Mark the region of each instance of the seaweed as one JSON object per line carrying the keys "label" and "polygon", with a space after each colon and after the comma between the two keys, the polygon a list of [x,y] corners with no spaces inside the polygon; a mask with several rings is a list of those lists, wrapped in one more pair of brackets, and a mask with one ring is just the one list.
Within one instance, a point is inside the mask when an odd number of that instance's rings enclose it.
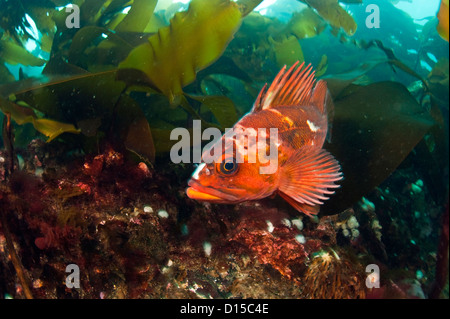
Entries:
{"label": "seaweed", "polygon": [[22,106],[6,100],[0,97],[0,109],[3,113],[11,115],[12,118],[17,124],[22,125],[26,123],[32,123],[35,129],[41,133],[48,137],[48,142],[49,142],[57,137],[61,134],[68,132],[69,133],[78,133],[81,131],[73,126],[75,125],[63,123],[56,121],[44,118],[38,118],[33,110],[27,107]]}
{"label": "seaweed", "polygon": [[[337,28],[341,28],[345,31],[347,35],[352,36],[356,31],[357,25],[352,16],[340,6],[338,0],[300,0],[316,10],[320,16],[329,22],[332,26]],[[361,3],[360,1],[356,3]]]}
{"label": "seaweed", "polygon": [[[341,211],[372,190],[387,178],[401,163],[435,123],[427,111],[421,107],[402,84],[394,82],[379,82],[365,86],[351,85],[342,90],[340,94],[335,97],[335,119],[333,123],[333,139],[343,141],[352,141],[352,143],[332,143],[325,146],[336,156],[341,164],[346,177],[342,184],[342,186],[324,207],[324,211],[332,212]],[[378,93],[383,91],[383,100],[373,99]]]}
{"label": "seaweed", "polygon": [[196,73],[218,59],[240,24],[241,14],[237,5],[229,0],[216,0],[207,2],[200,0],[193,0],[190,4],[188,11],[178,13],[172,18],[170,26],[159,29],[158,33],[149,37],[147,42],[134,49],[127,58],[119,67],[119,79],[125,77],[127,81],[131,78],[123,74],[127,69],[131,68],[143,71],[154,88],[169,97],[170,103],[178,106],[181,102],[182,88],[195,80]]}

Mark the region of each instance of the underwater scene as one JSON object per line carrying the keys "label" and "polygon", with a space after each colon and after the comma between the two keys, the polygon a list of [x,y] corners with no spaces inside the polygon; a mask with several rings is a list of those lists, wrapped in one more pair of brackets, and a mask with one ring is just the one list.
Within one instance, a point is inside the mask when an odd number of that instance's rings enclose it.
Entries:
{"label": "underwater scene", "polygon": [[0,241],[0,299],[448,299],[449,180],[449,0],[0,0]]}

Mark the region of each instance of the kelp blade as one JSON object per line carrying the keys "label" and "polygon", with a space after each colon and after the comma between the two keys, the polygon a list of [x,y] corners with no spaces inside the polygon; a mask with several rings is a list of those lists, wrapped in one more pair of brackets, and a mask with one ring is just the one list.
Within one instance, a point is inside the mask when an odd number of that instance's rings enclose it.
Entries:
{"label": "kelp blade", "polygon": [[64,123],[48,119],[39,119],[31,109],[24,107],[4,99],[0,97],[0,110],[6,114],[10,114],[12,118],[17,124],[22,125],[27,123],[31,123],[35,128],[39,132],[48,137],[48,142],[54,139],[63,133],[80,133],[80,130],[76,128],[71,124]]}
{"label": "kelp blade", "polygon": [[[363,86],[351,85],[344,90],[335,102],[335,118],[333,124],[333,130],[332,143],[324,146],[340,161],[344,175],[342,186],[325,205],[321,211],[326,214],[332,214],[340,212],[353,204],[380,184],[395,170],[421,140],[426,132],[435,124],[432,119],[410,94],[404,86],[395,82],[381,82]],[[381,94],[383,98],[374,98]]]}
{"label": "kelp blade", "polygon": [[205,68],[219,58],[240,24],[241,18],[241,13],[236,3],[228,0],[193,0],[187,11],[178,13],[173,18],[169,26],[160,29],[157,34],[151,36],[147,42],[134,49],[127,58],[120,66],[119,77],[123,77],[124,69],[137,69],[144,72],[152,83],[175,104],[179,103],[179,98],[183,93],[182,88],[194,81],[198,71]]}

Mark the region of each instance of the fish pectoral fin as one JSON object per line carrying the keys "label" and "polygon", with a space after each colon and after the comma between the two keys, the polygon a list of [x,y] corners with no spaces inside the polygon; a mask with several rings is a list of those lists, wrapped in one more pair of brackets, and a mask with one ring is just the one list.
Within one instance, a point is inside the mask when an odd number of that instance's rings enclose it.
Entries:
{"label": "fish pectoral fin", "polygon": [[313,206],[309,205],[300,203],[295,200],[284,193],[280,191],[279,190],[279,195],[285,200],[293,207],[300,212],[301,212],[309,216],[317,215],[320,209],[319,205]]}
{"label": "fish pectoral fin", "polygon": [[289,202],[294,207],[298,210],[308,215],[317,214],[319,205],[323,204],[323,201],[328,199],[327,195],[335,193],[332,189],[340,187],[335,183],[343,178],[339,163],[330,153],[323,149],[319,149],[308,146],[304,146],[291,156],[281,168],[280,184],[278,189],[281,196]]}

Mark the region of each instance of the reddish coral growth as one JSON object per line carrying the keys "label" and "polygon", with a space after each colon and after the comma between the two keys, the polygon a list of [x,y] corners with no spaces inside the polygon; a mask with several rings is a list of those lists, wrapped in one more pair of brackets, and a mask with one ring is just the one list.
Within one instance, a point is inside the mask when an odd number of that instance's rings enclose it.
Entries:
{"label": "reddish coral growth", "polygon": [[40,230],[43,235],[42,237],[38,237],[35,239],[35,243],[38,248],[42,250],[53,248],[60,248],[66,246],[70,246],[76,244],[77,239],[80,235],[80,229],[75,229],[67,225],[63,227],[55,226],[51,226],[43,221],[39,226]]}
{"label": "reddish coral growth", "polygon": [[271,233],[266,230],[255,230],[251,231],[242,231],[231,239],[243,243],[257,256],[260,263],[270,265],[275,269],[279,271],[282,275],[292,279],[294,275],[293,269],[302,264],[308,255],[303,246],[294,238],[289,234],[289,230],[277,230],[275,234]]}
{"label": "reddish coral growth", "polygon": [[[305,262],[310,254],[327,245],[328,242],[335,243],[335,233],[333,227],[327,224],[320,224],[316,227],[302,232],[290,223],[289,215],[282,211],[276,208],[269,209],[257,206],[245,209],[230,239],[230,241],[239,243],[250,250],[258,259],[260,263],[269,265],[291,280],[298,282],[300,276],[305,267]],[[327,236],[326,240],[321,239]]]}

